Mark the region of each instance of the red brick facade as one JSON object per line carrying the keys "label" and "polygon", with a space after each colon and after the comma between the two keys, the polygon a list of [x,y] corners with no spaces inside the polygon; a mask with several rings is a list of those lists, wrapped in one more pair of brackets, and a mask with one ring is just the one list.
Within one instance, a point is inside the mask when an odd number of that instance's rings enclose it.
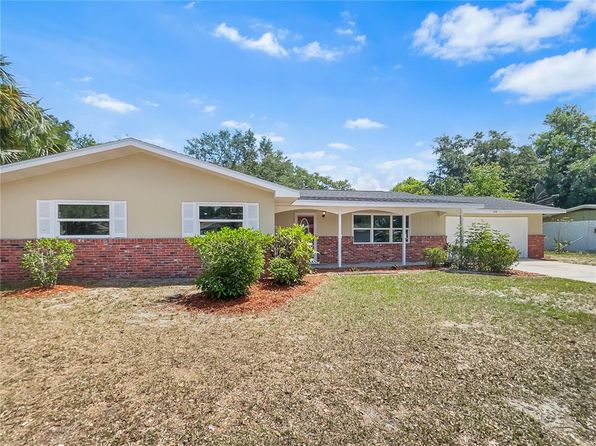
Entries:
{"label": "red brick facade", "polygon": [[[199,269],[199,263],[195,253],[182,238],[157,238],[153,239],[141,238],[129,238],[125,239],[78,239],[73,241],[76,245],[74,261],[61,275],[61,279],[69,280],[141,279],[158,278],[191,278],[197,276]],[[25,240],[0,240],[0,280],[4,283],[18,283],[26,280],[29,276],[20,268],[20,261]]]}
{"label": "red brick facade", "polygon": [[[342,236],[342,260],[344,264],[355,263],[382,262],[393,262],[397,263],[401,262],[401,244],[356,244],[352,242],[352,237],[348,236]],[[406,248],[407,262],[418,262],[423,260],[422,254],[422,250],[428,247],[446,247],[446,236],[411,236]],[[337,263],[337,237],[331,236],[322,236],[318,238],[317,249],[319,253],[319,263]]]}
{"label": "red brick facade", "polygon": [[544,241],[545,235],[528,235],[528,258],[541,259],[544,257]]}
{"label": "red brick facade", "polygon": [[[84,239],[72,240],[76,245],[75,258],[69,267],[61,275],[61,279],[82,281],[89,280],[172,278],[193,278],[199,273],[199,262],[195,253],[182,238],[163,239],[129,238],[127,239]],[[342,241],[342,259],[344,264],[372,262],[401,262],[401,244],[353,244],[351,236],[343,236]],[[0,282],[5,283],[17,283],[27,280],[28,276],[20,267],[20,261],[25,240],[0,240]],[[422,250],[427,247],[446,246],[446,236],[412,236],[407,246],[407,262],[422,262]],[[318,240],[319,262],[324,263],[337,263],[337,236],[321,236]],[[544,235],[529,235],[528,240],[528,257],[541,259],[544,255]]]}

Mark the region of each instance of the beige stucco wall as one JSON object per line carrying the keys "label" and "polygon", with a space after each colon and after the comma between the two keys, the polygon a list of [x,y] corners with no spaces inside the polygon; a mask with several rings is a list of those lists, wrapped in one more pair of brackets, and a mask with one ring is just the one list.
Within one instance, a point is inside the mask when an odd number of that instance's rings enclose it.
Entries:
{"label": "beige stucco wall", "polygon": [[[300,211],[288,211],[275,214],[275,226],[288,226],[293,224],[296,220],[295,216],[298,214],[311,214],[315,216],[315,231],[318,236],[337,236],[337,215],[327,211],[326,217],[322,218],[322,212],[314,210],[302,210]],[[411,216],[411,235],[418,236],[446,236],[445,213],[434,211],[415,212]],[[528,217],[528,235],[538,235],[543,233],[542,228],[542,214],[495,214],[491,213],[489,214],[466,214],[466,216],[477,217],[505,218],[510,217]],[[352,213],[342,215],[342,235],[347,236],[351,236],[352,226]],[[363,210],[355,213],[374,214],[383,214],[378,210]]]}
{"label": "beige stucco wall", "polygon": [[[322,212],[315,210],[302,210],[298,211],[289,211],[277,213],[275,217],[275,226],[288,226],[296,223],[296,215],[315,215],[315,229],[316,235],[323,236],[337,236],[337,215],[327,211],[326,217],[322,217]],[[445,217],[438,212],[434,211],[429,211],[411,214],[411,235],[445,235]],[[352,236],[352,213],[342,215],[342,235],[347,236]],[[377,210],[363,210],[354,213],[361,214],[383,214],[384,212]]]}
{"label": "beige stucco wall", "polygon": [[271,192],[211,174],[148,154],[142,153],[15,181],[2,183],[0,191],[0,238],[34,238],[36,234],[36,200],[94,200],[127,201],[128,237],[150,238],[181,237],[181,205],[182,201],[201,202],[255,202],[260,204],[260,229],[265,232],[272,232],[274,228],[274,196]]}

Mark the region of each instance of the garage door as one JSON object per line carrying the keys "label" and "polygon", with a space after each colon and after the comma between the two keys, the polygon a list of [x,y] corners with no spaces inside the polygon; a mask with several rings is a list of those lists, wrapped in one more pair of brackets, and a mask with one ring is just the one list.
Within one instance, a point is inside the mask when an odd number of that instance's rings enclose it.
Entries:
{"label": "garage door", "polygon": [[[489,224],[491,228],[502,232],[508,235],[512,245],[521,252],[520,257],[527,258],[528,225],[528,221],[527,217],[464,217],[464,226],[467,230],[472,223],[481,222],[485,222]],[[446,217],[446,231],[448,243],[454,243],[457,236],[459,221],[459,217],[449,217]]]}

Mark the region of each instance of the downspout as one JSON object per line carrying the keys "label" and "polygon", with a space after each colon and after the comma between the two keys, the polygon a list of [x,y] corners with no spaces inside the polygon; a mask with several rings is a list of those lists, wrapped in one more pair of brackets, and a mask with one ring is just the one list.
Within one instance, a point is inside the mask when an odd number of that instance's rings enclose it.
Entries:
{"label": "downspout", "polygon": [[407,264],[406,244],[407,236],[406,232],[407,228],[406,221],[407,215],[404,213],[402,213],[402,262],[402,266],[405,268]]}
{"label": "downspout", "polygon": [[460,251],[460,258],[463,251],[464,241],[464,215],[463,208],[460,208],[459,225],[459,229],[460,247],[459,245]]}

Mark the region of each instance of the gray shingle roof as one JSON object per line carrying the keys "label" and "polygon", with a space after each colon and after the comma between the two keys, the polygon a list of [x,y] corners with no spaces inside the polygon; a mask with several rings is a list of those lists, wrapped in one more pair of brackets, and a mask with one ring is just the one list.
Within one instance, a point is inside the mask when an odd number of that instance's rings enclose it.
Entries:
{"label": "gray shingle roof", "polygon": [[428,195],[417,195],[400,192],[374,191],[353,191],[331,190],[300,190],[300,199],[311,200],[328,200],[354,202],[363,201],[371,202],[404,203],[456,203],[479,204],[485,205],[485,209],[507,211],[546,211],[550,213],[558,209],[553,207],[497,198],[487,197],[450,196]]}

